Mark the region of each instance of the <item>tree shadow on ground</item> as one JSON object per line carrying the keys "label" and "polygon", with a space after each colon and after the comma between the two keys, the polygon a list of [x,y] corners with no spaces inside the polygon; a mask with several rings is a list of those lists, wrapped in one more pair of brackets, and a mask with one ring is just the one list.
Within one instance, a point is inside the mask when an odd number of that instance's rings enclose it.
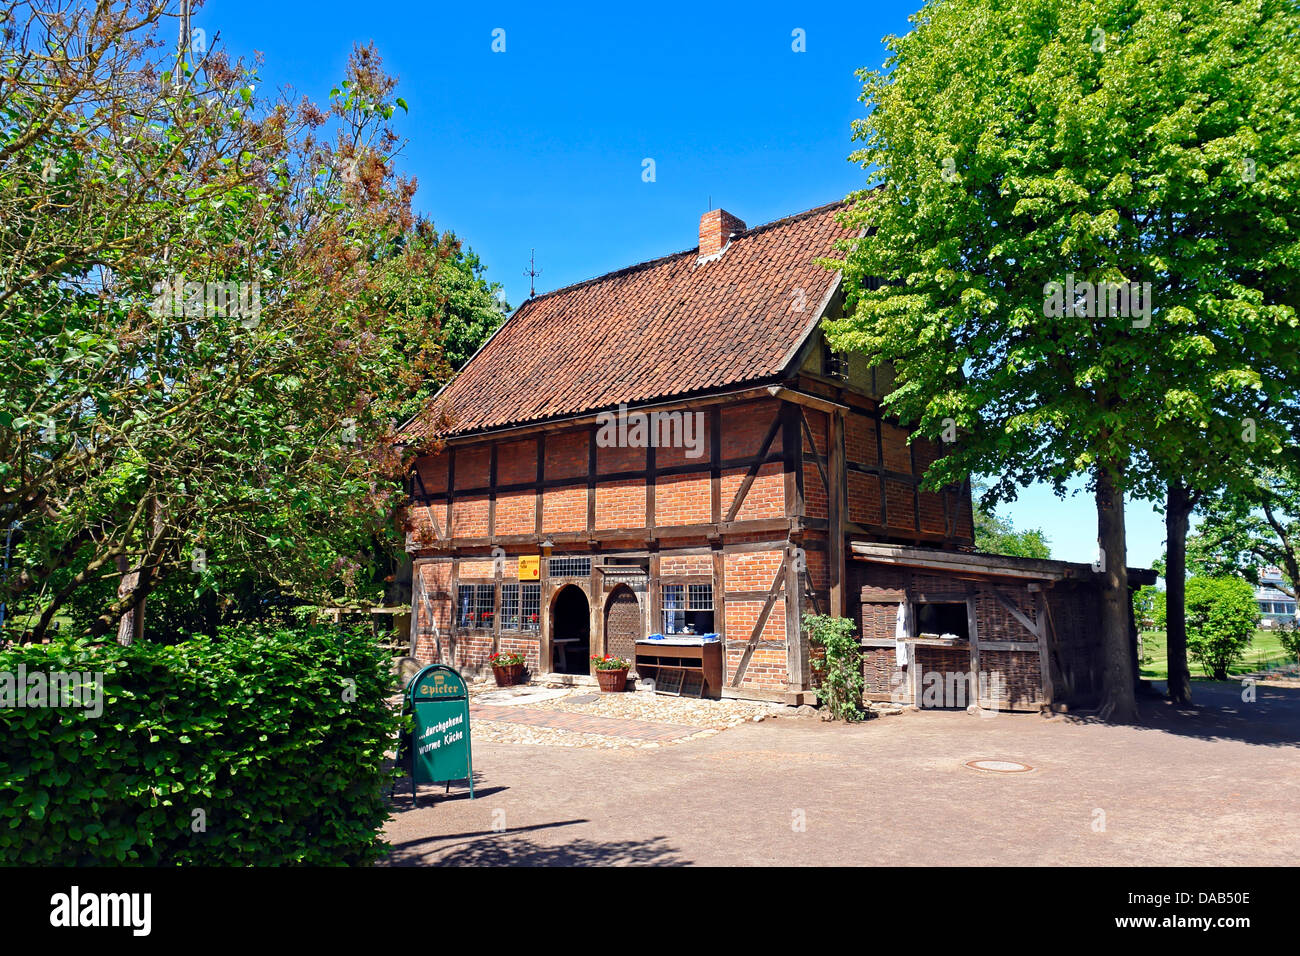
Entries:
{"label": "tree shadow on ground", "polygon": [[634,840],[600,841],[582,838],[555,845],[544,844],[514,832],[488,834],[478,838],[451,843],[431,850],[418,859],[404,860],[396,847],[390,859],[393,866],[421,862],[429,865],[467,867],[546,867],[641,866],[674,867],[691,865],[662,837]]}
{"label": "tree shadow on ground", "polygon": [[[1300,746],[1300,686],[1278,686],[1254,685],[1252,701],[1243,680],[1222,682],[1194,681],[1192,686],[1193,702],[1191,706],[1177,706],[1162,698],[1166,690],[1165,682],[1152,682],[1152,693],[1138,697],[1140,719],[1134,726],[1184,736],[1208,740],[1234,740],[1259,746]],[[1105,724],[1096,714],[1084,711],[1065,715],[1070,722],[1089,724]]]}

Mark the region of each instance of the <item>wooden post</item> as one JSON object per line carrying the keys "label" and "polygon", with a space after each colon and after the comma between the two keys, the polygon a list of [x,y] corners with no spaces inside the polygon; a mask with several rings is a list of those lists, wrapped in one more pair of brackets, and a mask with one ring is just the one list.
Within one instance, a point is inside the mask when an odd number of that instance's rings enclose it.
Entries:
{"label": "wooden post", "polygon": [[972,587],[966,600],[968,631],[970,650],[970,661],[975,702],[978,706],[983,707],[984,703],[981,692],[985,683],[981,680],[982,674],[982,668],[980,656],[977,615],[977,591]]}
{"label": "wooden post", "polygon": [[784,558],[785,580],[784,589],[786,642],[787,646],[787,671],[790,688],[795,691],[807,690],[807,665],[808,656],[800,618],[800,598],[799,573],[791,551],[794,547],[793,543],[786,551]]}
{"label": "wooden post", "polygon": [[843,618],[847,612],[845,547],[846,475],[843,420],[839,412],[828,413],[828,518],[828,556],[830,591],[830,615]]}

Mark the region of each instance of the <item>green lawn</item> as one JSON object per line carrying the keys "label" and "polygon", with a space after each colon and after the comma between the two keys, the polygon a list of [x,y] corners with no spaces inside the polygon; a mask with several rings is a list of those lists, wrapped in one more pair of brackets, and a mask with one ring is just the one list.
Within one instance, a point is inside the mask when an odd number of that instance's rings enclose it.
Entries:
{"label": "green lawn", "polygon": [[[1271,663],[1285,663],[1291,659],[1278,640],[1277,631],[1259,629],[1256,633],[1241,662],[1229,668],[1229,675],[1252,673]],[[1148,631],[1142,633],[1144,656],[1151,660],[1140,667],[1140,677],[1153,680],[1165,680],[1168,675],[1166,651],[1166,633],[1162,631]],[[1206,679],[1199,665],[1193,659],[1190,663],[1192,679]]]}

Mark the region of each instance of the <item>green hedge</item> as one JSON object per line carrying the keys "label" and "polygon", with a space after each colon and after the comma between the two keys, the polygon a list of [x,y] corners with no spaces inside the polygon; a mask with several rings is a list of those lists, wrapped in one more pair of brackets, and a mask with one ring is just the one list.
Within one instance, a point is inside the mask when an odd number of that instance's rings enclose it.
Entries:
{"label": "green hedge", "polygon": [[69,644],[17,648],[0,654],[0,672],[103,671],[102,713],[97,718],[85,707],[0,707],[0,862],[31,864],[337,865],[370,863],[386,850],[380,832],[389,812],[383,794],[394,778],[384,756],[394,741],[400,717],[388,704],[392,683],[388,660],[365,632],[318,626],[275,629],[246,627],[172,646],[144,642],[130,647]]}

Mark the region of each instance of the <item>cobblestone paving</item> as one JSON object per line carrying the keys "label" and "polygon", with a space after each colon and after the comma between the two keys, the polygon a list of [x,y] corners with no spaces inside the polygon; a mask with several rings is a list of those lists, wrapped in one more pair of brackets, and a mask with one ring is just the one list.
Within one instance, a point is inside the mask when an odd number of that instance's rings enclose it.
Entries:
{"label": "cobblestone paving", "polygon": [[481,695],[471,690],[472,733],[475,743],[518,743],[554,746],[611,749],[631,747],[651,748],[714,735],[724,729],[771,716],[773,711],[770,704],[741,701],[680,698],[644,693],[593,694],[584,688],[576,688],[564,696],[508,706],[479,703],[473,699]]}

